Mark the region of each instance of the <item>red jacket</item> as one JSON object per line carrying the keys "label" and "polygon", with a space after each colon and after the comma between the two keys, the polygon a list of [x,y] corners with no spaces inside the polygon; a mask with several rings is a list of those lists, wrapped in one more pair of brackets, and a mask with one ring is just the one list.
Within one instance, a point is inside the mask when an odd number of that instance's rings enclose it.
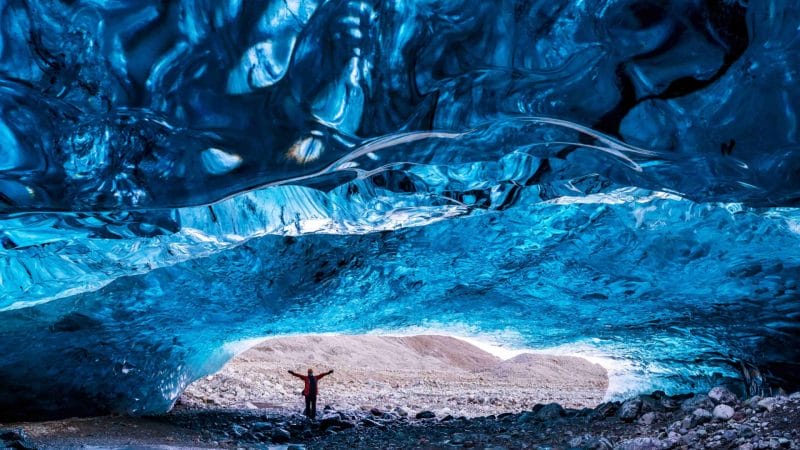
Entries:
{"label": "red jacket", "polygon": [[303,380],[305,385],[304,384],[303,396],[309,396],[315,397],[317,394],[317,381],[328,375],[332,373],[332,369],[331,371],[319,374],[319,375],[304,376],[291,371],[289,371],[290,374]]}

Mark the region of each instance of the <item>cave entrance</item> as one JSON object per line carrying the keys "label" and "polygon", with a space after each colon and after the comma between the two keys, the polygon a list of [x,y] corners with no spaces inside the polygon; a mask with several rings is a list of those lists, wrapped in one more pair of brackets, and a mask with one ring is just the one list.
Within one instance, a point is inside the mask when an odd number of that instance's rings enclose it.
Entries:
{"label": "cave entrance", "polygon": [[334,374],[319,381],[318,411],[322,412],[326,405],[338,411],[373,410],[399,415],[431,411],[441,418],[447,415],[473,417],[532,409],[535,404],[556,402],[570,408],[593,407],[603,401],[608,387],[608,374],[603,367],[578,357],[523,353],[512,356],[494,354],[459,338],[435,335],[397,336],[362,335],[303,335],[264,340],[230,360],[219,372],[199,380],[188,387],[178,402],[178,408],[225,408],[270,410],[277,413],[302,412],[302,381],[287,374],[288,369],[304,374],[311,367],[317,374],[334,368]]}

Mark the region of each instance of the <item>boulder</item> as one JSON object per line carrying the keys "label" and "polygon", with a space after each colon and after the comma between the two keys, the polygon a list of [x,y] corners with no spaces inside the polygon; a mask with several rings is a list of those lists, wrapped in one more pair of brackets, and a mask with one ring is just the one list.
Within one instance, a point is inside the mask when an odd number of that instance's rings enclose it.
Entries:
{"label": "boulder", "polygon": [[731,406],[724,404],[719,404],[714,408],[713,413],[714,418],[725,421],[730,420],[733,416],[735,411]]}
{"label": "boulder", "polygon": [[557,403],[551,403],[542,407],[536,414],[537,419],[544,421],[553,419],[561,417],[565,415],[565,411],[561,405]]}
{"label": "boulder", "polygon": [[631,422],[637,418],[642,406],[642,400],[637,397],[628,400],[624,402],[620,408],[619,414],[620,419],[627,422]]}
{"label": "boulder", "polygon": [[616,414],[620,407],[620,402],[605,402],[607,403],[602,403],[596,407],[591,415],[593,419],[597,420],[612,416]]}
{"label": "boulder", "polygon": [[657,417],[656,413],[652,412],[648,412],[648,413],[643,414],[639,419],[637,423],[640,425],[649,426],[654,422]]}
{"label": "boulder", "polygon": [[717,404],[722,404],[733,405],[738,402],[738,398],[730,390],[722,386],[718,386],[711,389],[708,394],[708,397]]}
{"label": "boulder", "polygon": [[696,424],[700,424],[705,423],[711,421],[713,417],[712,413],[705,409],[701,408],[698,408],[693,411],[692,416]]}

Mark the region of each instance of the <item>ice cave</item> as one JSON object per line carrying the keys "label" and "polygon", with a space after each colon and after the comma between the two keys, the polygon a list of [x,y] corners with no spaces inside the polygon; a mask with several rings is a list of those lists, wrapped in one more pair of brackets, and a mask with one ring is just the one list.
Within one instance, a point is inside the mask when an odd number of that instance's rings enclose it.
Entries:
{"label": "ice cave", "polygon": [[43,418],[111,412],[142,414],[166,412],[189,383],[218,369],[231,355],[230,344],[257,337],[319,332],[355,333],[420,328],[464,330],[512,347],[572,349],[618,362],[629,391],[691,392],[723,381],[744,391],[800,385],[800,140],[800,6],[788,0],[739,0],[405,0],[0,0],[0,419]]}

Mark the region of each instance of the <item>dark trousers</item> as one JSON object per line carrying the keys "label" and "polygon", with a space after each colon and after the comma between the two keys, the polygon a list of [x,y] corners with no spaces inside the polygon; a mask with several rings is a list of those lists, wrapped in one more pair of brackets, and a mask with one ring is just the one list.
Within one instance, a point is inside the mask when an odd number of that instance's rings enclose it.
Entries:
{"label": "dark trousers", "polygon": [[316,416],[316,396],[312,396],[308,395],[310,396],[305,396],[305,406],[304,415],[310,418],[314,419]]}

